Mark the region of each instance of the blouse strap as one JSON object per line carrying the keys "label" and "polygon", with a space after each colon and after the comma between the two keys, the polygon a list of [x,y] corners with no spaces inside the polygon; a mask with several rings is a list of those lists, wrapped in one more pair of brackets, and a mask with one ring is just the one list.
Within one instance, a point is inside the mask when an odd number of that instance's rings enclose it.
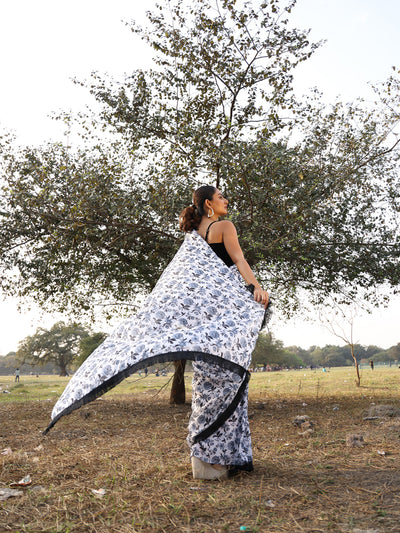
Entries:
{"label": "blouse strap", "polygon": [[211,222],[208,227],[205,235],[205,241],[208,242],[208,235],[210,228],[214,223],[218,222],[217,220],[212,222]]}

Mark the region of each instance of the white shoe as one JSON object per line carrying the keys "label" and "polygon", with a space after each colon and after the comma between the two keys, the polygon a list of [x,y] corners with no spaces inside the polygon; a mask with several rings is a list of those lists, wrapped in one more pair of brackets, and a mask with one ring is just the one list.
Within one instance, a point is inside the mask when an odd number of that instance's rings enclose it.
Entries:
{"label": "white shoe", "polygon": [[215,468],[210,464],[200,460],[196,457],[192,456],[191,458],[192,470],[194,479],[205,479],[209,480],[214,479],[224,479],[228,478],[228,468],[225,466],[220,469]]}

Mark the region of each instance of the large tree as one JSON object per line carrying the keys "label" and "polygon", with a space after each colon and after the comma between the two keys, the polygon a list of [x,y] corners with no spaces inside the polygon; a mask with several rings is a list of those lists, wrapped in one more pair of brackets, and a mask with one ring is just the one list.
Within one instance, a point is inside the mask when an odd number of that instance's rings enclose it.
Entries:
{"label": "large tree", "polygon": [[398,216],[399,188],[397,138],[400,86],[396,72],[377,92],[377,105],[367,107],[362,103],[324,105],[316,92],[298,102],[291,91],[294,67],[308,59],[318,46],[308,41],[308,32],[290,28],[288,20],[296,1],[258,1],[237,3],[233,0],[170,0],[149,14],[149,29],[132,24],[132,30],[155,50],[154,69],[137,70],[120,82],[95,74],[86,84],[96,100],[96,112],[73,119],[65,114],[62,118],[79,129],[82,141],[79,148],[57,145],[18,149],[3,137],[3,179],[0,206],[0,240],[1,288],[8,294],[33,297],[40,305],[75,312],[92,309],[97,303],[134,305],[153,285],[181,242],[176,221],[181,208],[189,203],[192,188],[207,181],[223,189],[230,201],[230,216],[237,226],[246,256],[274,297],[275,303],[287,312],[297,310],[299,293],[307,293],[315,303],[333,293],[350,301],[362,288],[364,297],[375,299],[376,287],[395,288],[400,281]]}
{"label": "large tree", "polygon": [[35,334],[27,337],[20,342],[16,356],[21,365],[25,363],[35,366],[42,366],[49,362],[54,362],[59,368],[60,376],[68,376],[68,370],[75,361],[79,354],[81,340],[89,335],[86,329],[79,325],[74,323],[68,325],[61,321],[52,326],[49,330],[42,328],[38,328]]}

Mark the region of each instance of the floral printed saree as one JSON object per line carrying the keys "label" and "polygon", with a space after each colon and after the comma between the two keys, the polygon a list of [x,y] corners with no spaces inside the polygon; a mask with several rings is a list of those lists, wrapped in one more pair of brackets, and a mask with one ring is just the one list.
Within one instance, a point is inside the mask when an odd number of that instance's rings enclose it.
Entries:
{"label": "floral printed saree", "polygon": [[80,367],[73,376],[53,409],[51,422],[44,433],[48,432],[60,418],[97,398],[133,373],[151,365],[184,359],[193,361],[194,371],[193,411],[189,426],[188,442],[193,454],[207,462],[226,461],[220,464],[246,465],[251,463],[251,447],[247,419],[247,387],[251,357],[264,317],[264,307],[255,301],[235,266],[227,267],[198,233],[194,231],[186,235],[184,242],[138,313],[120,324]]}

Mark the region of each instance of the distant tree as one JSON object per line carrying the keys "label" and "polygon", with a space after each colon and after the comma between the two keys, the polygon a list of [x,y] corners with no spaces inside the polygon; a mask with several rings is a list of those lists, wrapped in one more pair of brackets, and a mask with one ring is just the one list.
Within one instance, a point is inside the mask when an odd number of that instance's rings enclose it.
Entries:
{"label": "distant tree", "polygon": [[15,353],[10,352],[9,354],[0,357],[0,375],[11,375],[15,372],[15,368],[19,365],[16,360]]}
{"label": "distant tree", "polygon": [[359,360],[365,353],[365,349],[354,341],[354,325],[356,316],[359,309],[356,304],[354,304],[347,306],[340,306],[335,302],[330,310],[324,309],[320,311],[320,319],[323,324],[328,330],[332,334],[344,341],[348,347],[356,370],[356,377],[355,384],[359,387],[361,382],[361,378],[359,368]]}
{"label": "distant tree", "polygon": [[293,353],[301,360],[303,365],[311,365],[313,362],[310,356],[310,349],[306,349],[296,346],[291,346],[286,348],[289,352]]}
{"label": "distant tree", "polygon": [[375,362],[385,362],[390,361],[389,350],[382,350],[379,352],[374,354],[374,356],[369,359],[371,359]]}
{"label": "distant tree", "polygon": [[258,338],[255,349],[252,355],[252,365],[264,365],[266,364],[293,367],[304,365],[304,362],[294,353],[289,350],[284,348],[282,341],[273,339],[275,338],[269,333],[261,333]]}
{"label": "distant tree", "polygon": [[27,337],[20,342],[16,356],[20,364],[27,363],[36,366],[42,366],[50,361],[54,362],[58,367],[60,376],[64,376],[68,375],[67,369],[76,359],[79,353],[80,340],[88,336],[87,330],[83,327],[75,323],[67,325],[61,321],[52,326],[49,330],[43,328],[39,328],[34,335]]}
{"label": "distant tree", "polygon": [[79,344],[79,355],[76,360],[76,365],[80,366],[91,354],[106,338],[108,334],[101,332],[95,333],[82,338]]}
{"label": "distant tree", "polygon": [[309,348],[308,353],[309,353],[308,358],[309,364],[313,366],[319,366],[323,365],[323,349],[318,346],[313,345],[313,346]]}
{"label": "distant tree", "polygon": [[[354,355],[358,361],[367,357],[367,353],[365,347],[359,344],[360,343],[355,343],[353,347],[353,351]],[[352,358],[352,352],[351,347],[348,343],[347,345],[342,347],[344,357],[347,359],[351,360]]]}
{"label": "distant tree", "polygon": [[296,354],[290,350],[285,348],[283,356],[281,358],[280,366],[282,366],[286,368],[297,368],[305,366],[305,362]]}
{"label": "distant tree", "polygon": [[398,344],[391,347],[390,347],[388,351],[389,359],[393,361],[400,361],[400,343],[398,343]]}
{"label": "distant tree", "polygon": [[348,346],[331,346],[327,350],[325,346],[324,361],[325,366],[334,366],[338,367],[351,365],[353,363],[351,353],[348,348]]}
{"label": "distant tree", "polygon": [[258,338],[255,348],[252,355],[252,365],[258,365],[271,364],[278,363],[279,359],[284,353],[284,349],[282,341],[275,340],[271,333],[261,333]]}
{"label": "distant tree", "polygon": [[386,350],[381,349],[376,347],[377,351],[369,358],[376,362],[392,362],[400,360],[400,343],[393,346]]}
{"label": "distant tree", "polygon": [[383,349],[377,346],[373,345],[369,345],[365,350],[365,354],[364,357],[368,359],[370,359],[374,357],[375,355],[384,351]]}

